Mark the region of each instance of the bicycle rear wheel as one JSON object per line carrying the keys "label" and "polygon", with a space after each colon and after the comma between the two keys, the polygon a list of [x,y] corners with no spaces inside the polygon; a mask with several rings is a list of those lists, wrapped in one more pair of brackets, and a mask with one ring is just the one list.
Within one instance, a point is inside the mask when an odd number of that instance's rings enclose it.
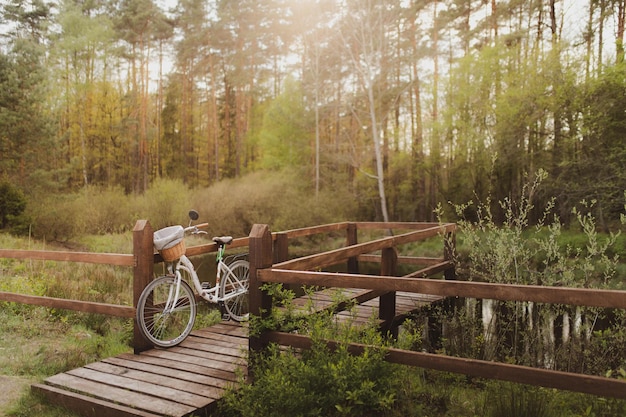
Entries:
{"label": "bicycle rear wheel", "polygon": [[137,321],[142,335],[153,344],[160,347],[172,347],[182,342],[189,334],[193,328],[196,315],[196,305],[194,293],[188,283],[183,280],[178,281],[174,275],[158,277],[145,287],[138,301],[137,310]]}
{"label": "bicycle rear wheel", "polygon": [[226,311],[233,320],[238,321],[242,321],[248,319],[249,315],[248,291],[249,285],[249,262],[245,260],[236,260],[223,271],[224,275],[221,280],[220,287],[220,295],[223,300]]}

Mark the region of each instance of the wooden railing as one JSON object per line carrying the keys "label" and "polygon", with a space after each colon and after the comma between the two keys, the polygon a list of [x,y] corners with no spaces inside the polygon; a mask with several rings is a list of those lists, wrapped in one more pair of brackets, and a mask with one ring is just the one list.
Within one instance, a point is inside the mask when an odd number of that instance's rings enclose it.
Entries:
{"label": "wooden railing", "polygon": [[[435,262],[436,268],[447,270],[446,280],[423,279],[424,270],[402,277],[394,276],[398,258],[394,247],[429,235],[441,233],[454,233],[454,225],[440,225],[438,231],[431,227],[420,230],[361,244],[355,243],[345,248],[289,261],[274,263],[272,236],[267,225],[255,225],[250,235],[250,260],[251,264],[250,305],[251,313],[257,316],[271,315],[272,305],[269,295],[260,289],[264,283],[279,283],[341,288],[357,288],[383,292],[380,302],[381,318],[390,318],[393,314],[395,291],[400,291],[453,297],[532,302],[582,306],[626,309],[626,291],[617,291],[571,288],[497,284],[457,281],[453,279],[453,269],[444,269],[453,247],[447,245],[443,262]],[[607,397],[626,398],[626,381],[601,377],[486,361],[395,349],[389,349],[385,358],[390,362],[430,369],[480,377],[580,392]],[[360,274],[317,272],[319,268],[359,257],[367,259],[372,251],[381,251],[381,276],[364,275]],[[299,348],[310,348],[311,339],[303,335],[273,331],[266,331],[250,337],[250,351],[260,351],[270,343]],[[349,344],[348,349],[355,354],[363,352],[366,346],[359,344]],[[336,341],[328,340],[330,348],[337,345]],[[455,242],[449,237],[445,242]]]}
{"label": "wooden railing", "polygon": [[[249,247],[251,271],[250,290],[250,308],[253,315],[262,316],[271,314],[272,303],[268,294],[260,289],[264,283],[278,283],[327,287],[370,289],[372,297],[380,297],[380,318],[390,324],[395,314],[395,292],[400,291],[453,297],[548,303],[583,306],[626,309],[626,291],[619,291],[463,282],[455,280],[453,261],[455,225],[426,223],[338,223],[271,234],[268,225],[254,225],[249,237],[234,240],[230,248]],[[587,393],[605,397],[626,398],[626,381],[508,364],[394,349],[389,349],[386,357],[388,361],[413,366],[482,377]],[[153,231],[148,221],[140,219],[133,230],[133,254],[116,254],[0,249],[0,258],[28,259],[106,264],[131,267],[133,271],[133,306],[135,306],[142,290],[153,277],[154,264],[163,260],[153,250]],[[130,318],[135,318],[135,307],[0,292],[0,300]],[[289,244],[291,239],[334,232],[346,233],[346,247],[289,260]],[[399,256],[397,250],[399,246],[436,236],[445,236],[442,257],[431,258]],[[259,351],[272,342],[299,348],[308,348],[311,342],[306,336],[270,331],[250,337],[250,351]],[[357,240],[357,231],[370,229],[389,230],[403,229],[404,233],[361,243]],[[359,274],[359,261],[380,262],[380,276]],[[215,243],[187,247],[187,256],[193,256],[216,251]],[[395,276],[400,263],[419,265],[423,268],[402,277]],[[150,347],[140,335],[135,324],[134,348],[137,353]],[[347,262],[347,273],[320,272],[321,268]],[[351,344],[348,349],[355,354],[363,351],[365,345]],[[444,280],[425,279],[437,273],[443,273]],[[328,341],[330,347],[337,343]]]}

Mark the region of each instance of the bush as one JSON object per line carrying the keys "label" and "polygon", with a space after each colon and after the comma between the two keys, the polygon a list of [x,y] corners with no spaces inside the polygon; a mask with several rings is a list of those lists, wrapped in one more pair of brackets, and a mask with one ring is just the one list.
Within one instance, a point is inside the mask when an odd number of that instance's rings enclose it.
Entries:
{"label": "bush", "polygon": [[215,234],[228,234],[239,237],[248,235],[254,223],[268,224],[273,232],[349,219],[353,212],[354,202],[343,192],[324,192],[316,197],[309,187],[295,177],[283,173],[279,174],[255,173],[240,179],[224,180],[206,189],[194,192],[192,200],[193,207],[199,211],[201,216],[200,221],[209,222],[209,232]]}
{"label": "bush", "polygon": [[5,229],[11,227],[16,231],[23,230],[25,223],[27,226],[28,222],[24,220],[23,214],[27,204],[26,199],[22,191],[17,187],[7,181],[0,182],[0,229]]}

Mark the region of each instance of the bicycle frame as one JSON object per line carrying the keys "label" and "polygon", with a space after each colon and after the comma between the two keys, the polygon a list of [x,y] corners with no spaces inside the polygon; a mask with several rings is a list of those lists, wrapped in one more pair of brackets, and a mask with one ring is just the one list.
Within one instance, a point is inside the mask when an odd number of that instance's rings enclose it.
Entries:
{"label": "bicycle frame", "polygon": [[[168,269],[171,274],[176,276],[178,281],[182,280],[182,275],[181,270],[184,270],[191,278],[194,289],[202,298],[211,303],[219,303],[235,297],[247,291],[245,287],[224,261],[222,258],[224,250],[218,250],[218,260],[216,274],[216,282],[214,286],[209,288],[203,288],[200,282],[192,262],[184,255],[176,262],[168,265]],[[236,291],[231,291],[228,295],[220,294],[220,287],[221,279],[226,276],[227,274],[236,286]]]}

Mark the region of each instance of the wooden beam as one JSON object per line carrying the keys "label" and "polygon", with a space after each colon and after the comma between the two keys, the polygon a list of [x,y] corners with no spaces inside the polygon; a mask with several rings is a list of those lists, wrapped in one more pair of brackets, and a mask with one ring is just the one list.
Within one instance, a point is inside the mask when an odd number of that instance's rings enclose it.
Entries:
{"label": "wooden beam", "polygon": [[[153,278],[154,264],[153,229],[147,220],[138,220],[133,230],[133,251],[135,262],[133,273],[133,305],[136,309],[138,301],[144,289]],[[151,348],[151,344],[142,336],[136,317],[134,321],[133,342],[133,347],[136,354]]]}
{"label": "wooden beam", "polygon": [[[603,397],[626,398],[626,381],[595,376],[542,369],[487,361],[396,349],[386,349],[385,360],[394,363],[485,378],[499,380],[591,394]],[[279,332],[269,332],[265,335],[269,341],[284,346],[289,346],[301,349],[310,349],[312,345],[310,338],[306,336]],[[369,347],[363,344],[349,343],[348,348],[351,354],[357,355],[361,354]],[[328,340],[327,344],[330,349],[336,349],[340,343]]]}
{"label": "wooden beam", "polygon": [[352,257],[358,256],[362,254],[370,253],[379,250],[425,239],[429,237],[436,236],[442,232],[442,226],[436,225],[427,229],[410,232],[396,236],[387,237],[372,241],[313,255],[303,257],[274,265],[275,268],[280,269],[307,270],[320,268],[341,263]]}
{"label": "wooden beam", "polygon": [[306,271],[298,271],[274,269],[266,269],[259,272],[259,279],[264,282],[271,282],[328,287],[358,288],[365,289],[393,291],[402,291],[425,294],[438,295],[446,297],[460,297],[509,301],[528,301],[542,303],[561,304],[626,309],[626,291],[607,290],[584,288],[571,288],[525,285],[502,284],[448,280],[363,275]]}
{"label": "wooden beam", "polygon": [[0,301],[13,302],[52,308],[64,309],[83,312],[109,315],[118,317],[131,318],[135,316],[135,309],[130,306],[125,306],[74,300],[70,300],[48,297],[18,294],[6,292],[0,292]]}
{"label": "wooden beam", "polygon": [[62,251],[30,250],[0,249],[0,258],[6,258],[57,261],[78,262],[101,264],[108,264],[118,266],[134,266],[134,260],[133,255],[127,254],[94,253]]}
{"label": "wooden beam", "polygon": [[454,267],[454,263],[450,261],[445,261],[437,264],[434,264],[404,276],[406,278],[425,278],[450,269]]}

